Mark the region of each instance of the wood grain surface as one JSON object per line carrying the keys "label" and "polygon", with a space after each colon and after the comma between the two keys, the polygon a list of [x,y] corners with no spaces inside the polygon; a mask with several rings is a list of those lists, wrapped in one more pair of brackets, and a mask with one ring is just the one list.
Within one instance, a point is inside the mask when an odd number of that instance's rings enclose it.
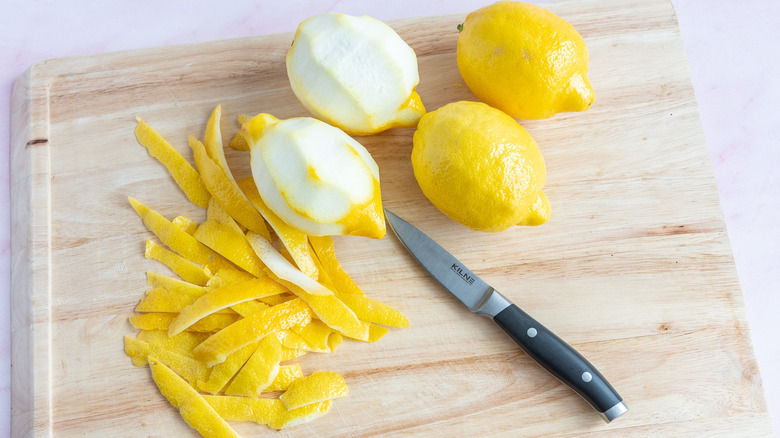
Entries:
{"label": "wood grain surface", "polygon": [[[548,169],[546,193],[552,203],[552,220],[540,227],[517,227],[496,235],[474,232],[444,217],[424,198],[414,179],[410,162],[412,129],[400,129],[358,139],[372,153],[380,167],[384,205],[434,238],[485,280],[578,349],[613,383],[632,410],[607,426],[585,402],[535,364],[489,320],[472,315],[422,271],[392,235],[380,240],[336,238],[337,252],[345,268],[369,294],[400,309],[410,318],[411,328],[392,331],[377,344],[345,342],[334,355],[309,354],[299,360],[306,372],[324,369],[342,372],[350,388],[350,397],[336,401],[333,411],[317,421],[277,433],[261,425],[234,423],[243,436],[768,436],[772,433],[747,326],[742,299],[673,8],[667,0],[585,0],[544,4],[579,29],[590,49],[590,75],[597,101],[588,112],[558,115],[546,121],[522,122],[541,147]],[[12,435],[17,436],[196,436],[153,386],[148,368],[134,368],[123,352],[122,336],[135,333],[127,320],[146,288],[145,271],[170,272],[163,266],[142,256],[147,231],[126,200],[131,195],[170,218],[184,214],[203,221],[205,212],[189,203],[166,172],[134,139],[135,116],[145,119],[190,159],[186,135],[201,137],[213,106],[223,104],[222,129],[227,140],[237,130],[236,115],[269,112],[281,118],[308,115],[290,90],[283,60],[293,36],[284,34],[46,61],[35,65],[16,84],[12,112]],[[421,81],[418,90],[429,111],[456,100],[476,100],[461,80],[455,62],[456,26],[466,14],[405,20],[390,23],[418,54]],[[227,149],[227,160],[237,176],[249,175],[248,153]]]}

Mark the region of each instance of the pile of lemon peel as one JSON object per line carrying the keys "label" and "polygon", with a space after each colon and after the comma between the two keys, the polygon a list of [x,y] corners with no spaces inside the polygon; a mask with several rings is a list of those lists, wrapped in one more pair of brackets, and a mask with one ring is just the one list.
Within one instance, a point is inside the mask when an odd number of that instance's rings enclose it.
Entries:
{"label": "pile of lemon peel", "polygon": [[333,353],[345,337],[371,343],[379,340],[390,330],[386,327],[408,327],[408,319],[390,306],[367,298],[336,260],[333,241],[329,236],[310,236],[275,216],[258,193],[252,178],[234,179],[224,154],[219,126],[221,109],[219,105],[208,120],[204,143],[190,136],[196,167],[191,166],[183,156],[150,126],[138,118],[137,140],[164,165],[190,201],[206,209],[203,223],[182,215],[170,220],[135,198],[127,199],[148,230],[160,241],[146,239],[145,257],[160,261],[180,278],[147,271],[148,288],[129,320],[138,333],[124,338],[125,352],[136,366],[149,366],[152,378],[163,396],[178,409],[184,421],[205,436],[238,436],[228,422],[247,421],[281,429],[311,421],[329,412],[334,399],[348,395],[348,387],[340,373],[321,370],[305,376],[300,363],[285,363],[311,352]]}

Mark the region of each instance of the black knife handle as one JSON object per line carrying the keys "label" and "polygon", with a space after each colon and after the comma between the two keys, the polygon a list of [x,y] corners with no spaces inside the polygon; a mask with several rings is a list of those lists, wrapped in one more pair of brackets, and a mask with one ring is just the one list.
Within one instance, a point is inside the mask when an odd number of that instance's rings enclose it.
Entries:
{"label": "black knife handle", "polygon": [[601,415],[604,420],[608,422],[627,411],[627,407],[620,396],[605,378],[587,360],[568,344],[515,305],[511,305],[495,315],[494,320],[530,357],[561,381],[570,387],[594,407]]}

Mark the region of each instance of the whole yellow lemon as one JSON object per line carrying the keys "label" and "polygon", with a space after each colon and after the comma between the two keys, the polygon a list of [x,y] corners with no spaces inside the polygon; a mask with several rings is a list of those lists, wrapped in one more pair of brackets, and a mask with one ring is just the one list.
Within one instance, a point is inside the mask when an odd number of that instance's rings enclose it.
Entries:
{"label": "whole yellow lemon", "polygon": [[452,219],[476,230],[490,232],[502,231],[514,225],[538,225],[546,222],[550,215],[549,201],[542,191],[546,176],[544,159],[536,143],[529,133],[510,116],[483,103],[461,101],[446,105],[423,116],[413,137],[412,163],[415,177],[425,196],[441,211]]}
{"label": "whole yellow lemon", "polygon": [[547,10],[534,5],[516,1],[502,1],[470,13],[462,25],[457,44],[457,61],[460,72],[469,89],[482,101],[503,111],[515,118],[528,119],[542,119],[551,117],[559,112],[586,111],[594,101],[594,91],[588,79],[588,50],[583,39],[570,23]]}

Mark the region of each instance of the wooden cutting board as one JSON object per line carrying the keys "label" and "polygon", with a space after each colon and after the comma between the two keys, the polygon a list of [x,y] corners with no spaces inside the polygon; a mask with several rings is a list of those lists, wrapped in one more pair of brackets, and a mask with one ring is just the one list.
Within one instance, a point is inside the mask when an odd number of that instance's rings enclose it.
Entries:
{"label": "wooden cutting board", "polygon": [[[424,198],[414,179],[410,162],[412,129],[399,129],[360,139],[380,164],[384,205],[429,234],[484,279],[560,335],[592,361],[624,397],[632,411],[607,426],[585,402],[536,365],[489,320],[473,316],[420,269],[391,234],[382,240],[336,238],[337,255],[365,292],[402,310],[412,322],[409,329],[393,330],[377,344],[345,342],[334,355],[310,354],[299,360],[306,372],[324,369],[342,372],[350,386],[350,397],[336,401],[334,410],[320,420],[276,434],[265,426],[234,424],[243,436],[703,436],[767,436],[772,434],[735,269],[674,12],[669,0],[587,0],[544,4],[576,26],[590,47],[590,77],[598,97],[586,113],[560,114],[549,120],[523,122],[542,148],[548,168],[547,189],[553,211],[551,222],[539,227],[517,227],[496,235],[472,231],[447,219]],[[35,65],[16,83],[12,115],[12,432],[14,436],[191,436],[195,435],[157,391],[146,368],[134,368],[123,352],[122,336],[135,333],[127,320],[146,288],[145,271],[169,272],[165,267],[143,257],[144,240],[150,236],[126,200],[132,195],[169,218],[184,214],[203,221],[204,212],[188,203],[166,172],[134,139],[135,116],[145,119],[190,159],[186,136],[202,137],[207,117],[218,102],[225,108],[222,128],[227,141],[237,129],[236,115],[269,112],[281,118],[307,115],[290,90],[283,60],[292,36],[284,34],[46,61]],[[429,111],[456,100],[476,100],[457,73],[455,53],[456,28],[466,14],[404,20],[390,23],[418,53],[421,82],[418,89]],[[248,154],[228,149],[228,162],[236,175],[249,175]]]}

